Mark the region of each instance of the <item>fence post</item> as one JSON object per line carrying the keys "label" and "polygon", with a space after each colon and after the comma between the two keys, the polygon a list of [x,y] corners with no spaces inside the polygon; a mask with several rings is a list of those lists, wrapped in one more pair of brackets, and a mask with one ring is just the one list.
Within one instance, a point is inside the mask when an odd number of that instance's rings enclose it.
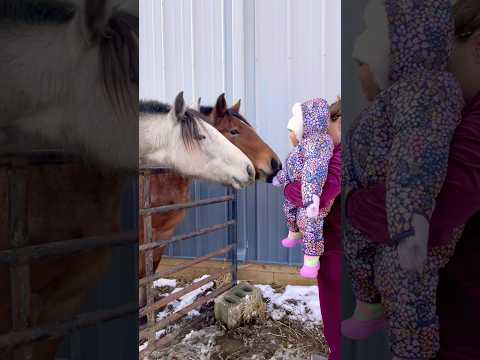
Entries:
{"label": "fence post", "polygon": [[[147,209],[151,207],[151,196],[150,187],[151,173],[146,171],[143,175],[143,191],[142,208]],[[143,218],[144,236],[144,243],[147,244],[153,241],[152,220],[152,214],[145,214]],[[149,249],[144,252],[145,272],[146,277],[153,275],[154,271],[153,266],[153,249]],[[148,307],[154,303],[154,294],[151,283],[147,283],[145,286],[145,291],[147,302],[146,306]],[[147,312],[147,323],[149,326],[155,324],[155,315],[153,310]],[[153,332],[148,340],[151,341],[155,341],[155,333]]]}
{"label": "fence post", "polygon": [[[14,163],[8,171],[8,189],[9,223],[8,231],[12,249],[23,247],[28,245],[29,241],[28,234],[28,214],[27,183],[27,172],[24,166]],[[23,330],[29,327],[31,295],[30,290],[30,263],[24,264],[10,264],[11,309],[12,323],[12,330],[15,331]],[[26,344],[14,350],[14,360],[27,360],[32,358],[32,350],[30,345]]]}
{"label": "fence post", "polygon": [[233,189],[229,189],[229,193],[234,197],[228,204],[228,220],[234,220],[235,224],[229,227],[228,236],[228,244],[234,246],[230,252],[230,258],[232,265],[232,286],[236,285],[238,280],[237,275],[238,266],[237,251],[238,241],[237,243],[238,231],[237,206],[237,192]]}

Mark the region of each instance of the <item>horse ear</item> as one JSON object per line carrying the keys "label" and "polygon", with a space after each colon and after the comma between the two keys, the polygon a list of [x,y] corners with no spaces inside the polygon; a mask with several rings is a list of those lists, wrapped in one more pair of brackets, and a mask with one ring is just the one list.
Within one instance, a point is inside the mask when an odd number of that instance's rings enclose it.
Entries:
{"label": "horse ear", "polygon": [[226,114],[227,110],[227,106],[224,92],[223,95],[222,93],[218,98],[215,107],[215,113],[218,117],[222,117]]}
{"label": "horse ear", "polygon": [[175,111],[175,114],[177,118],[183,117],[183,116],[185,113],[185,101],[183,95],[183,91],[181,91],[177,96],[175,99],[174,107]]}
{"label": "horse ear", "polygon": [[231,108],[232,111],[236,113],[239,113],[240,112],[241,100],[240,98]]}

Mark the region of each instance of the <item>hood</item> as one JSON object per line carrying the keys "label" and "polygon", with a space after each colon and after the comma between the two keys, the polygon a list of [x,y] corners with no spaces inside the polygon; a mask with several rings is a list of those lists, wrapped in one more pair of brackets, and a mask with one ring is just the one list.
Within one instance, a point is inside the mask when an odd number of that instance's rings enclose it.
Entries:
{"label": "hood", "polygon": [[328,127],[328,122],[330,117],[329,106],[327,101],[323,99],[317,98],[305,102],[301,105],[303,117],[303,138],[320,134],[326,134]]}
{"label": "hood", "polygon": [[407,75],[420,71],[429,70],[446,71],[450,55],[453,47],[454,35],[454,23],[452,9],[453,0],[424,1],[409,1],[385,0],[385,8],[388,19],[391,49],[390,54],[390,80],[394,82]]}

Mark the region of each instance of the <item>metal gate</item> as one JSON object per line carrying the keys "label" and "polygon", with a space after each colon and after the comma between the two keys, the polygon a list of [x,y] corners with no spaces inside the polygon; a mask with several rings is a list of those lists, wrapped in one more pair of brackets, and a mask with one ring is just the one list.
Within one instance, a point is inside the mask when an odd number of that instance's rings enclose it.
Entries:
{"label": "metal gate", "polygon": [[[170,339],[166,336],[157,340],[156,332],[181,318],[192,310],[197,309],[236,285],[237,281],[237,216],[236,211],[237,193],[230,188],[226,196],[211,198],[185,203],[151,207],[150,175],[170,171],[165,169],[150,169],[141,169],[140,180],[143,185],[143,199],[141,199],[139,215],[143,217],[143,223],[145,240],[143,244],[139,246],[139,256],[145,256],[145,277],[139,280],[139,286],[146,286],[147,305],[139,311],[139,317],[147,316],[147,323],[140,327],[140,338],[148,341],[147,347],[140,351],[140,358],[146,356],[154,350],[166,344]],[[220,203],[228,203],[228,217],[224,223],[202,228],[188,234],[175,236],[168,240],[159,240],[153,239],[152,228],[152,215],[169,211],[199,207]],[[162,272],[155,273],[153,266],[153,250],[160,247],[164,247],[179,241],[190,239],[223,229],[228,229],[227,243],[224,247],[199,257],[192,261],[184,263]],[[153,281],[176,273],[213,258],[229,254],[231,266],[190,285],[179,291],[169,295],[155,302],[152,287]],[[231,274],[231,281],[208,294],[198,299],[188,306],[157,322],[155,320],[155,311],[163,307],[185,295],[229,273]]]}
{"label": "metal gate", "polygon": [[130,315],[138,311],[138,302],[125,304],[112,309],[78,314],[65,321],[46,323],[32,328],[30,322],[30,302],[31,298],[30,279],[30,263],[37,260],[66,256],[85,251],[103,247],[123,246],[128,245],[134,246],[137,241],[137,232],[124,232],[107,237],[93,237],[79,238],[36,245],[30,245],[28,234],[28,208],[27,189],[28,167],[39,165],[62,164],[72,163],[76,160],[72,155],[56,151],[36,151],[23,154],[10,155],[0,158],[0,167],[8,169],[8,187],[9,209],[8,237],[11,243],[11,248],[0,252],[0,264],[6,264],[10,267],[12,331],[6,334],[0,335],[0,350],[14,350],[16,359],[30,359],[32,355],[30,343],[39,340],[47,340],[63,336],[85,327],[98,325],[103,322]]}

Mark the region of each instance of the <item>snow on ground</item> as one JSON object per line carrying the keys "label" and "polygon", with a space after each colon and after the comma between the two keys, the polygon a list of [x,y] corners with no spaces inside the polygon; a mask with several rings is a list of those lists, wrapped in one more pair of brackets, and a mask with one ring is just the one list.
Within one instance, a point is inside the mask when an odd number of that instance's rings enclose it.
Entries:
{"label": "snow on ground", "polygon": [[160,287],[164,286],[174,288],[176,287],[177,283],[176,279],[158,279],[153,283],[153,287]]}
{"label": "snow on ground", "polygon": [[291,320],[296,320],[316,325],[320,324],[322,320],[319,303],[318,288],[315,286],[299,286],[287,285],[283,293],[278,293],[269,285],[254,285],[260,289],[264,298],[269,299],[267,307],[270,314],[273,320],[280,320],[285,317],[285,316]]}
{"label": "snow on ground", "polygon": [[[157,314],[157,321],[165,318],[171,314],[177,312],[190,305],[195,301],[197,297],[206,291],[212,288],[214,284],[213,282],[210,282],[191,292],[190,292],[171,303],[162,311]],[[176,287],[173,291],[169,293],[165,293],[165,296],[175,293],[184,289],[181,287]],[[208,277],[208,275],[203,275],[203,276],[194,280],[193,283],[200,281]],[[188,313],[189,316],[194,316],[198,314],[198,311],[194,310]],[[164,280],[168,280],[166,279],[161,279],[158,281]],[[166,283],[164,281],[160,283]]]}
{"label": "snow on ground", "polygon": [[[322,320],[319,305],[318,288],[314,286],[297,286],[289,285],[282,291],[277,292],[271,285],[255,285],[261,292],[267,303],[267,309],[273,321],[285,319],[302,322],[308,327],[321,325]],[[192,331],[177,345],[179,349],[187,347],[198,355],[197,359],[209,359],[209,354],[216,348],[215,339],[222,335],[216,326],[210,326],[201,331]],[[202,294],[207,294],[213,290],[214,283],[210,282],[172,302],[156,315],[158,321],[192,304]],[[182,290],[175,279],[159,279],[154,283],[154,287],[162,289],[162,295],[167,296]],[[293,353],[295,349],[281,347],[271,359],[297,359],[303,357],[298,357]],[[179,324],[174,324],[161,330],[156,333],[157,339],[176,329]],[[201,315],[197,310],[193,310],[188,313],[187,317],[195,317]],[[192,281],[197,282],[205,279],[209,275],[205,275]],[[146,342],[139,347],[140,351],[147,347],[148,343]]]}

